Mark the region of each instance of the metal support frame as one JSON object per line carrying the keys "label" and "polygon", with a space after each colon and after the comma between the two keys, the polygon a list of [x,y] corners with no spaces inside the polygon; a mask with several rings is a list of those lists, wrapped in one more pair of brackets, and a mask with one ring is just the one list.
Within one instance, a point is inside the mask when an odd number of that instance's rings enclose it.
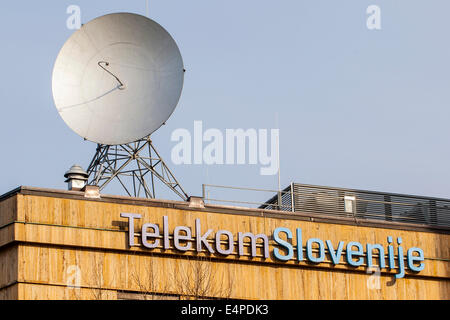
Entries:
{"label": "metal support frame", "polygon": [[88,185],[94,185],[98,186],[100,190],[104,189],[112,180],[116,179],[122,186],[129,196],[133,197],[138,197],[155,198],[155,177],[157,178],[180,197],[184,200],[188,200],[188,196],[155,148],[149,136],[135,142],[119,145],[106,145],[98,144],[95,154],[87,170],[89,176]]}

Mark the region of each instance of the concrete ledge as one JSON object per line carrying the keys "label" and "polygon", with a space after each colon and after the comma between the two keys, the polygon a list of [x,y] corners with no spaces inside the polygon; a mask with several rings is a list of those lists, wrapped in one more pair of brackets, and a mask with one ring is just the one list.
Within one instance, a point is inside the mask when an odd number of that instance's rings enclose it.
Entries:
{"label": "concrete ledge", "polygon": [[86,193],[82,191],[71,191],[56,189],[41,188],[21,186],[0,196],[1,201],[17,194],[70,199],[88,201],[96,201],[108,203],[116,203],[152,207],[157,207],[210,212],[217,213],[256,216],[294,220],[299,220],[326,223],[345,225],[350,225],[401,230],[427,232],[435,233],[450,234],[450,228],[426,225],[395,222],[366,219],[356,219],[352,217],[345,217],[297,212],[291,212],[232,206],[209,204],[204,204],[202,197],[191,196],[187,201],[182,201],[159,199],[138,198],[132,197],[102,194],[98,197],[86,197]]}

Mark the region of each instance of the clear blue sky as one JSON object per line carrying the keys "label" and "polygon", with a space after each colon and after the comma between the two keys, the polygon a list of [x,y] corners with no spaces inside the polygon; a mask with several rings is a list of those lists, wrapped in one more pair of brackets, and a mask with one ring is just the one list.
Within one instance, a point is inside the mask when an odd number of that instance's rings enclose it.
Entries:
{"label": "clear blue sky", "polygon": [[[275,128],[275,112],[279,115],[281,155],[281,185],[285,186],[293,182],[433,196],[450,198],[450,108],[450,18],[450,1],[446,0],[320,0],[308,1],[292,0],[274,1],[252,0],[150,0],[150,17],[166,28],[179,45],[187,71],[182,97],[176,111],[163,128],[153,135],[153,140],[170,165],[171,133],[176,128],[193,129],[193,120],[202,120],[205,128]],[[51,76],[54,61],[61,47],[73,31],[66,28],[66,9],[70,4],[80,5],[83,23],[107,13],[124,11],[145,14],[145,0],[121,1],[89,1],[19,0],[1,2],[0,27],[2,74],[0,78],[1,108],[0,194],[21,185],[66,189],[63,174],[75,162],[86,168],[95,150],[95,144],[84,141],[67,127],[58,114],[52,101]],[[259,165],[200,165],[171,165],[173,170],[189,194],[200,195],[202,183],[276,189],[277,176],[259,176]],[[372,4],[380,6],[382,30],[370,31],[366,28],[366,8]]]}

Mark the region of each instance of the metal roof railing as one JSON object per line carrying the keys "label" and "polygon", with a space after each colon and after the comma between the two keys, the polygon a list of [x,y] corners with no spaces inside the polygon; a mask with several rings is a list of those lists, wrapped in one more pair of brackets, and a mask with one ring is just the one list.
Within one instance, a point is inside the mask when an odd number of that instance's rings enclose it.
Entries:
{"label": "metal roof railing", "polygon": [[[241,206],[254,207],[267,210],[276,210],[290,212],[298,212],[316,215],[361,219],[380,220],[390,222],[404,223],[449,228],[450,224],[450,200],[446,199],[400,194],[330,187],[293,183],[282,190],[271,190],[213,185],[203,185],[203,197],[205,202],[216,203],[236,204]],[[242,200],[236,200],[237,196],[232,200],[221,199],[210,196],[210,189],[219,189],[233,191],[261,192],[269,193],[273,195],[269,200],[262,202],[247,200],[262,197],[260,196],[246,197]],[[238,195],[242,197],[242,193]]]}

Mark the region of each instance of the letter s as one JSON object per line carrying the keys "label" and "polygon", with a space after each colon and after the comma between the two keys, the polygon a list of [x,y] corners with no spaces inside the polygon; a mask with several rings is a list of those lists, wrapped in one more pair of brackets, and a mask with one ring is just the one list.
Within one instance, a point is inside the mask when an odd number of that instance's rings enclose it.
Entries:
{"label": "letter s", "polygon": [[293,256],[293,246],[288,242],[284,240],[279,237],[279,233],[282,232],[286,233],[287,237],[287,239],[292,239],[292,233],[290,229],[281,227],[276,229],[275,229],[273,234],[274,240],[276,243],[287,249],[288,253],[287,255],[283,255],[281,254],[279,249],[275,247],[273,252],[275,257],[280,260],[282,261],[286,261],[290,260]]}

